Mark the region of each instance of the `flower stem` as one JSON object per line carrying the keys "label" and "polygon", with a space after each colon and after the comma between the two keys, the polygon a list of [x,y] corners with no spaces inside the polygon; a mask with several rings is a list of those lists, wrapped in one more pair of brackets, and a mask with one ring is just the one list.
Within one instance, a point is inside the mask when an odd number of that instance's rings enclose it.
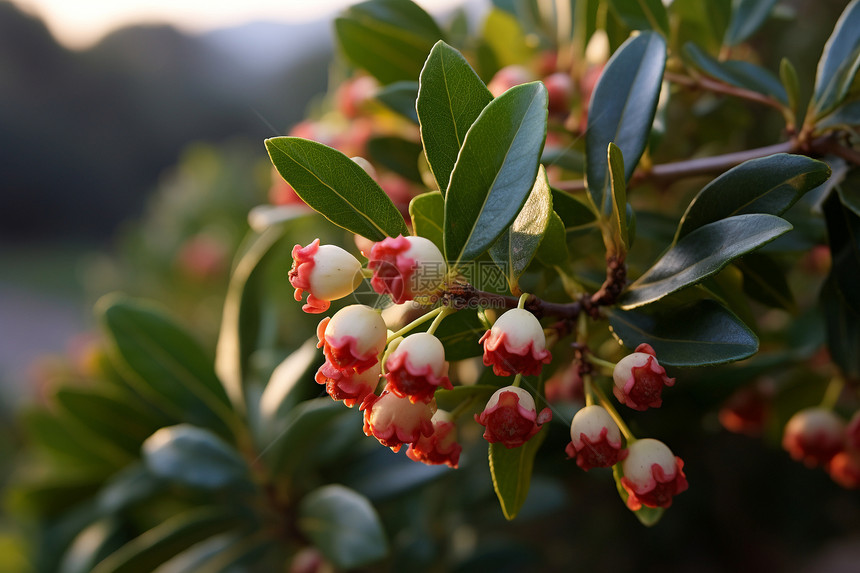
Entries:
{"label": "flower stem", "polygon": [[368,268],[362,268],[361,271],[363,278],[372,278],[374,273],[374,271]]}
{"label": "flower stem", "polygon": [[583,377],[583,387],[585,398],[585,402],[586,406],[590,406],[594,405],[594,396],[592,387],[594,385],[590,374],[584,374]]}
{"label": "flower stem", "polygon": [[526,302],[530,296],[529,293],[523,293],[519,298],[517,306],[518,309],[524,309]]}
{"label": "flower stem", "polygon": [[445,317],[457,311],[451,307],[447,306],[443,306],[438,314],[428,329],[426,333],[432,334],[434,333]]}
{"label": "flower stem", "polygon": [[522,378],[522,374],[518,373],[515,377],[513,382],[511,385],[514,387],[520,387],[521,382]]}
{"label": "flower stem", "polygon": [[598,384],[592,384],[592,388],[597,396],[600,403],[607,411],[616,423],[629,444],[636,440],[636,439],[611,402],[610,402],[605,394]]}
{"label": "flower stem", "polygon": [[826,389],[820,405],[823,408],[831,410],[835,407],[844,388],[845,383],[843,378],[839,376],[835,376],[829,383]]}
{"label": "flower stem", "polygon": [[592,364],[613,371],[617,363],[615,363],[601,359],[594,355],[589,352],[586,356],[586,360]]}
{"label": "flower stem", "polygon": [[389,336],[386,341],[387,344],[399,337],[408,333],[422,324],[436,317],[447,307],[439,307],[428,312]]}

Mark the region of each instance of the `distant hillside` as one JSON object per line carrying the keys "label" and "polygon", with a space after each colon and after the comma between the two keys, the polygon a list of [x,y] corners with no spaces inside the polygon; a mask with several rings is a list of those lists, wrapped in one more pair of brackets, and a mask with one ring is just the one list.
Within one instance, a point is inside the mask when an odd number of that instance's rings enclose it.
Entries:
{"label": "distant hillside", "polygon": [[161,171],[175,162],[178,152],[190,141],[245,137],[260,140],[273,134],[269,124],[281,132],[302,118],[310,98],[325,90],[331,53],[329,24],[322,21],[296,26],[257,22],[193,38],[167,26],[131,27],[116,31],[87,51],[71,52],[58,45],[41,21],[21,12],[8,2],[0,2],[0,236],[4,240],[88,237],[107,237],[121,220],[137,213]]}

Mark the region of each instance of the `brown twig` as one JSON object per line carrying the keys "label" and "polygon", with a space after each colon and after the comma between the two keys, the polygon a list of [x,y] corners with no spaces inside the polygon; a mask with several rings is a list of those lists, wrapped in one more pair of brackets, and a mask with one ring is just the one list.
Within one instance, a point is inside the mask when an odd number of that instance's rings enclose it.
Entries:
{"label": "brown twig", "polygon": [[664,79],[682,86],[692,89],[699,89],[731,96],[766,105],[777,109],[782,112],[786,109],[784,105],[774,98],[770,96],[728,84],[703,76],[693,77],[672,72],[664,72]]}

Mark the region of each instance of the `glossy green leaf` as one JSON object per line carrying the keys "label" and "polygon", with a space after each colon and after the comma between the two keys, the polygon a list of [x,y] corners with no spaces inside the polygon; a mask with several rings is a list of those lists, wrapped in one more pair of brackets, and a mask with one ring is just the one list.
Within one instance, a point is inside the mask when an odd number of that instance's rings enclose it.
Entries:
{"label": "glossy green leaf", "polygon": [[854,379],[860,376],[860,329],[860,314],[854,312],[850,306],[846,303],[842,293],[836,286],[832,276],[823,284],[819,297],[819,301],[826,323],[828,348],[831,358],[845,376]]}
{"label": "glossy green leaf", "polygon": [[492,52],[499,68],[511,65],[529,65],[534,55],[534,50],[527,40],[518,18],[507,12],[493,8],[487,15],[484,21],[482,37]]}
{"label": "glossy green leaf", "polygon": [[484,253],[517,216],[534,184],[546,133],[547,117],[547,90],[541,82],[533,82],[512,88],[491,102],[483,111],[468,132],[451,176],[446,196],[444,238],[445,253],[450,265],[455,268],[464,262],[473,260]]}
{"label": "glossy green leaf", "polygon": [[732,15],[723,40],[725,45],[735,46],[746,40],[756,32],[766,20],[777,0],[732,0]]}
{"label": "glossy green leaf", "polygon": [[667,301],[631,311],[611,310],[609,320],[613,336],[626,347],[633,349],[642,343],[648,343],[655,349],[661,364],[688,367],[720,364],[740,360],[753,355],[758,349],[758,340],[754,333],[729,310],[717,302],[709,299],[698,299],[679,302]]}
{"label": "glossy green leaf", "polygon": [[694,43],[687,43],[683,50],[685,55],[696,67],[707,75],[731,85],[771,96],[784,105],[789,105],[788,93],[780,80],[768,70],[749,62],[738,60],[720,61],[712,57]]}
{"label": "glossy green leaf", "polygon": [[416,101],[418,93],[419,85],[417,81],[398,81],[383,87],[377,91],[374,97],[391,110],[399,114],[417,124],[419,122],[416,110]]}
{"label": "glossy green leaf", "polygon": [[659,32],[665,36],[669,36],[669,22],[667,13],[662,0],[610,0],[610,5],[627,27],[634,30],[653,30]]}
{"label": "glossy green leaf", "polygon": [[320,551],[324,556],[338,568],[349,569],[369,564],[384,558],[388,552],[388,546],[379,516],[366,498],[353,490],[340,485],[327,485],[314,490],[301,500],[298,510],[298,528]]}
{"label": "glossy green leaf", "polygon": [[[657,524],[665,512],[664,507],[653,508],[642,506],[639,510],[633,511],[634,514],[640,522],[647,527],[650,527]],[[629,495],[621,483],[621,479],[623,475],[620,462],[612,467],[612,470],[617,490],[623,502],[626,505]]]}
{"label": "glossy green leaf", "polygon": [[366,70],[384,84],[400,81],[412,81],[416,80],[427,55],[438,40],[443,38],[443,34],[432,17],[416,4],[408,0],[372,0],[349,7],[335,22],[335,30],[338,41],[347,58],[358,67]]}
{"label": "glossy green leaf", "polygon": [[762,214],[746,214],[727,218],[700,227],[686,235],[672,247],[649,269],[631,285],[620,301],[623,309],[631,309],[656,301],[672,293],[695,284],[717,273],[734,259],[758,248],[792,229],[792,225],[777,216]]}
{"label": "glossy green leaf", "polygon": [[783,58],[780,63],[779,74],[780,80],[786,93],[787,101],[789,109],[796,115],[800,107],[799,105],[800,89],[799,82],[796,70],[794,66],[788,58]]}
{"label": "glossy green leaf", "polygon": [[150,498],[164,489],[168,483],[153,474],[139,461],[125,467],[119,472],[113,475],[103,486],[95,497],[95,506],[99,515],[117,514]]}
{"label": "glossy green leaf", "polygon": [[242,526],[247,522],[234,512],[220,507],[200,507],[171,517],[132,540],[102,561],[93,569],[91,573],[136,573],[155,570],[161,564],[190,547],[211,537]]}
{"label": "glossy green leaf", "polygon": [[275,475],[283,475],[296,470],[307,471],[309,454],[325,437],[326,429],[330,427],[339,416],[354,414],[350,409],[326,396],[321,398],[305,401],[289,411],[282,412],[283,416],[273,420],[271,424],[274,434],[268,443],[261,444],[261,449]]}
{"label": "glossy green leaf", "polygon": [[410,201],[409,212],[412,221],[414,234],[429,239],[442,251],[444,247],[443,236],[444,214],[444,200],[440,191],[434,191],[416,196]]}
{"label": "glossy green leaf", "polygon": [[845,104],[826,116],[816,123],[816,131],[819,132],[832,129],[852,129],[856,130],[860,125],[860,100]]}
{"label": "glossy green leaf", "polygon": [[704,187],[689,205],[676,232],[675,242],[701,226],[729,217],[742,214],[761,213],[781,215],[805,193],[825,182],[831,173],[828,164],[800,155],[777,154],[766,157],[747,161],[723,174]]}
{"label": "glossy green leaf", "polygon": [[645,31],[625,42],[611,57],[596,86],[589,104],[588,123],[586,135],[587,183],[592,200],[600,212],[609,213],[611,209],[611,194],[607,192],[609,182],[606,158],[606,150],[609,143],[614,142],[621,150],[625,159],[625,179],[629,180],[647,145],[658,102],[666,59],[666,45],[664,40],[657,32]]}
{"label": "glossy green leaf", "polygon": [[553,189],[552,193],[553,197],[553,207],[563,223],[563,228],[568,230],[595,223],[597,218],[594,212],[590,206],[584,202],[561,191]]}
{"label": "glossy green leaf", "polygon": [[734,262],[743,274],[743,291],[754,299],[762,303],[775,308],[780,308],[793,313],[796,309],[795,301],[786,277],[786,273],[774,259],[764,254],[758,253],[751,253]]}
{"label": "glossy green leaf", "polygon": [[505,273],[511,292],[519,294],[518,280],[528,267],[537,252],[548,226],[552,212],[552,195],[545,169],[540,165],[538,176],[526,202],[519,214],[511,225],[490,248],[489,255]]}
{"label": "glossy green leaf", "polygon": [[432,49],[421,72],[416,108],[421,127],[421,137],[428,162],[440,190],[445,192],[459,152],[469,129],[493,97],[484,84],[462,55],[452,47],[440,41]]}
{"label": "glossy green leaf", "polygon": [[137,386],[139,391],[159,400],[159,406],[174,418],[213,429],[223,436],[231,435],[230,425],[235,422],[236,417],[224,388],[214,372],[212,361],[189,334],[177,325],[161,310],[149,304],[117,295],[109,295],[100,299],[96,306],[100,320],[110,338],[120,366],[129,379]]}
{"label": "glossy green leaf", "polygon": [[[852,309],[855,314],[860,314],[860,216],[842,204],[839,192],[831,194],[824,203],[824,211],[832,260],[830,276],[834,285],[841,293],[845,304]],[[851,180],[847,179],[841,185],[851,184]]]}
{"label": "glossy green leaf", "polygon": [[408,231],[402,216],[390,199],[374,180],[357,164],[342,153],[319,143],[294,137],[274,137],[266,140],[266,147],[272,162],[284,179],[291,185],[302,200],[336,225],[374,241],[379,241],[389,236],[407,235]]}
{"label": "glossy green leaf", "polygon": [[569,255],[566,238],[565,226],[557,212],[553,211],[550,217],[549,223],[543,239],[535,256],[544,264],[552,266],[564,264],[568,261]]}
{"label": "glossy green leaf", "polygon": [[504,515],[507,520],[514,519],[524,504],[529,492],[535,457],[548,431],[548,426],[545,426],[534,436],[523,445],[515,448],[506,448],[502,443],[490,443],[489,448],[489,465],[495,491],[499,500]]}
{"label": "glossy green leaf", "polygon": [[607,160],[609,168],[610,184],[610,189],[612,200],[611,214],[612,230],[616,247],[621,252],[625,254],[629,246],[628,225],[626,218],[628,204],[627,203],[626,183],[624,175],[624,160],[620,150],[614,143],[609,143],[607,150]]}
{"label": "glossy green leaf", "polygon": [[585,173],[585,157],[583,153],[569,147],[545,147],[541,157],[541,163],[548,167],[557,166],[569,171],[580,173]]}
{"label": "glossy green leaf", "polygon": [[142,454],[145,465],[154,475],[170,481],[193,487],[208,489],[218,489],[249,481],[249,468],[238,452],[231,446],[212,433],[204,429],[187,424],[181,424],[160,429],[143,443]]}
{"label": "glossy green leaf", "polygon": [[854,169],[846,174],[836,187],[836,191],[843,206],[850,210],[858,217],[860,217],[860,171]]}
{"label": "glossy green leaf", "polygon": [[421,144],[394,136],[371,137],[367,143],[367,151],[371,159],[375,162],[393,172],[415,183],[422,183],[421,174],[418,167],[419,158],[423,150]]}
{"label": "glossy green leaf", "polygon": [[817,68],[812,105],[814,117],[820,117],[836,107],[844,100],[853,82],[854,77],[860,67],[860,0],[852,0],[844,10],[825,46]]}
{"label": "glossy green leaf", "polygon": [[[435,335],[443,344],[446,360],[450,362],[481,355],[483,351],[482,345],[478,342],[486,329],[479,319],[475,310],[471,309],[464,309],[446,317],[436,330]],[[430,326],[429,322],[415,330],[424,331]]]}

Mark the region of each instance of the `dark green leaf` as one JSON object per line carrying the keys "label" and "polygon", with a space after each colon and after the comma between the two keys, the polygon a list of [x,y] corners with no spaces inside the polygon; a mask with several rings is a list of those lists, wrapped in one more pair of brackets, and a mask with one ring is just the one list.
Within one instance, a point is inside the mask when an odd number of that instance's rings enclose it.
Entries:
{"label": "dark green leaf", "polygon": [[843,101],[849,90],[860,65],[860,0],[852,0],[844,10],[825,46],[817,68],[814,92],[812,104],[816,118],[829,112]]}
{"label": "dark green leaf", "polygon": [[125,539],[118,520],[109,518],[105,518],[97,521],[84,528],[75,538],[67,550],[62,556],[62,560],[58,568],[59,573],[90,573],[95,565],[116,549]]}
{"label": "dark green leaf", "polygon": [[402,81],[392,83],[382,88],[376,92],[375,98],[388,108],[417,124],[419,122],[416,110],[416,101],[418,93],[419,85],[418,81]]}
{"label": "dark green leaf", "polygon": [[188,486],[209,489],[218,489],[249,481],[249,468],[238,452],[231,446],[207,430],[186,424],[182,424],[160,429],[145,441],[142,447],[143,460],[150,472],[156,476]]}
{"label": "dark green leaf", "polygon": [[593,224],[596,220],[596,216],[591,207],[587,204],[559,190],[553,189],[552,193],[553,197],[553,208],[560,218],[563,224],[563,228],[569,230],[586,225]]}
{"label": "dark green leaf", "polygon": [[95,499],[98,513],[102,515],[118,514],[128,508],[150,498],[165,487],[166,482],[151,473],[142,462],[136,462],[127,466],[108,480],[98,493]]}
{"label": "dark green leaf", "polygon": [[464,262],[473,260],[483,253],[513,221],[521,209],[535,181],[546,132],[547,116],[547,94],[545,86],[540,81],[513,87],[491,102],[480,115],[469,130],[451,176],[445,203],[445,228],[444,233],[445,253],[450,265],[455,268]]}
{"label": "dark green leaf", "polygon": [[610,0],[610,5],[627,27],[636,30],[653,30],[659,32],[665,36],[669,36],[669,25],[668,16],[662,0]]}
{"label": "dark green leaf", "polygon": [[[647,507],[643,505],[640,509],[633,512],[639,521],[647,527],[655,526],[666,510],[662,507],[654,508]],[[626,505],[629,495],[621,483],[621,479],[623,475],[620,462],[612,467],[613,477],[615,481],[618,492],[622,500]]]}
{"label": "dark green leaf", "polygon": [[[832,262],[830,276],[834,285],[841,293],[845,304],[852,309],[855,314],[860,314],[860,217],[850,209],[843,205],[839,193],[832,193],[824,203],[824,213],[827,226]],[[842,185],[851,184],[851,179],[846,179]]]}
{"label": "dark green leaf", "polygon": [[707,75],[731,85],[771,96],[784,105],[789,105],[788,95],[785,88],[778,78],[769,71],[749,62],[738,60],[719,61],[715,59],[693,43],[687,43],[684,47],[684,54],[694,65]]}
{"label": "dark green leaf", "polygon": [[444,210],[444,200],[440,191],[434,191],[416,196],[410,201],[409,212],[412,221],[414,234],[429,239],[442,251],[444,247],[443,238]]}
{"label": "dark green leaf", "polygon": [[630,309],[656,301],[669,294],[693,285],[718,272],[734,259],[758,248],[793,228],[787,221],[776,216],[764,214],[748,214],[730,217],[700,227],[685,236],[665,253],[650,269],[631,285],[621,301],[622,308]]}
{"label": "dark green leaf", "polygon": [[543,152],[541,158],[541,162],[548,167],[557,166],[569,171],[580,173],[585,173],[585,157],[583,153],[569,147],[546,147]]}
{"label": "dark green leaf", "polygon": [[836,188],[838,194],[842,205],[851,211],[858,217],[860,217],[860,170],[854,169],[853,171],[847,172],[847,174]]}
{"label": "dark green leaf", "polygon": [[[484,350],[478,341],[487,329],[483,325],[479,319],[475,310],[465,309],[445,318],[435,332],[436,337],[442,342],[445,352],[446,361],[455,361],[481,355]],[[415,330],[424,331],[429,326],[429,322]]]}
{"label": "dark green leaf", "polygon": [[552,211],[552,196],[545,169],[541,165],[539,172],[525,205],[511,225],[490,248],[489,253],[492,258],[505,274],[511,291],[515,294],[520,294],[518,283],[519,278],[530,264],[536,253],[547,229]]}
{"label": "dark green leaf", "polygon": [[422,182],[421,174],[418,167],[419,158],[422,152],[422,145],[399,137],[382,136],[370,138],[367,143],[367,150],[370,158],[380,165],[401,176],[411,181],[418,183]]}
{"label": "dark green leaf", "polygon": [[845,376],[855,379],[860,377],[860,330],[860,314],[856,313],[846,303],[842,293],[836,286],[832,276],[824,283],[819,296],[819,300],[826,322],[828,347],[832,360],[840,369]]}
{"label": "dark green leaf", "polygon": [[203,507],[193,509],[171,517],[126,544],[101,562],[93,569],[93,573],[136,573],[155,570],[161,564],[190,547],[211,537],[241,526],[245,521],[233,511],[218,507]]}
{"label": "dark green leaf", "polygon": [[612,228],[617,250],[625,254],[629,246],[628,227],[626,215],[628,206],[627,202],[626,183],[624,175],[624,160],[620,149],[613,143],[609,143],[607,150],[607,160],[609,168],[610,184],[610,190],[612,198],[611,214]]}
{"label": "dark green leaf", "polygon": [[357,164],[340,152],[319,143],[294,137],[268,138],[265,143],[271,160],[283,178],[291,185],[302,200],[335,224],[374,241],[379,241],[388,236],[406,235],[408,231],[402,216],[390,199],[374,180]]}
{"label": "dark green leaf", "polygon": [[90,472],[105,475],[110,473],[129,461],[127,454],[107,444],[98,435],[94,435],[68,416],[55,415],[44,410],[34,410],[25,411],[23,418],[24,427],[30,441],[38,448],[46,452],[61,465],[73,464]]}
{"label": "dark green leaf", "polygon": [[568,260],[569,256],[564,225],[561,218],[555,211],[553,211],[543,239],[536,255],[538,259],[543,263],[551,266],[564,264]]}
{"label": "dark green leaf", "polygon": [[522,446],[510,449],[499,443],[490,443],[489,448],[489,465],[493,481],[494,488],[500,503],[503,513],[507,520],[513,520],[526,500],[529,490],[533,469],[535,456],[546,436],[548,429],[548,424]]}
{"label": "dark green leaf", "polygon": [[845,104],[816,123],[816,130],[819,132],[831,129],[846,129],[851,128],[856,130],[860,124],[860,100]]}
{"label": "dark green leaf", "polygon": [[400,81],[413,81],[417,78],[427,55],[438,40],[443,38],[443,34],[431,16],[410,0],[371,0],[350,7],[335,22],[336,35],[343,52],[355,65],[366,70],[384,84]]}
{"label": "dark green leaf", "polygon": [[588,189],[594,203],[602,213],[609,213],[611,209],[610,194],[606,192],[609,184],[606,157],[606,150],[609,143],[614,142],[621,150],[625,159],[625,179],[629,180],[645,149],[655,115],[666,61],[666,43],[658,33],[647,31],[626,41],[611,57],[594,90],[589,105],[586,139],[587,177]]}
{"label": "dark green leaf", "polygon": [[500,388],[494,385],[478,384],[460,386],[456,386],[451,390],[439,389],[434,395],[439,409],[450,411],[458,406],[468,400],[472,400],[474,408],[478,411],[482,411],[485,405],[493,393]]}
{"label": "dark green leaf", "polygon": [[321,398],[305,401],[287,412],[283,412],[283,416],[273,420],[271,426],[274,433],[269,442],[261,445],[266,458],[275,475],[283,475],[293,471],[308,471],[308,455],[325,437],[327,428],[331,427],[339,416],[353,414],[350,409],[326,396]]}
{"label": "dark green leaf", "polygon": [[796,115],[799,109],[799,94],[800,88],[796,70],[794,66],[788,58],[783,58],[780,63],[779,74],[780,80],[785,90],[789,109],[793,112],[796,121]]}
{"label": "dark green leaf", "polygon": [[509,13],[492,8],[484,21],[482,37],[493,53],[499,68],[511,65],[529,65],[534,55],[534,50],[528,42],[518,19]]}
{"label": "dark green leaf", "polygon": [[298,527],[307,538],[338,568],[349,569],[369,564],[385,557],[388,552],[387,542],[379,517],[367,498],[350,489],[340,485],[327,485],[315,490],[302,499],[298,512]]}
{"label": "dark green leaf", "polygon": [[724,44],[730,46],[736,46],[751,36],[767,19],[776,0],[732,0],[732,16],[724,38]]}
{"label": "dark green leaf", "polygon": [[785,275],[785,271],[769,256],[759,253],[751,253],[734,262],[743,274],[743,290],[751,297],[760,302],[772,307],[779,308],[792,312],[796,311],[796,304]]}
{"label": "dark green leaf", "polygon": [[782,214],[805,193],[825,182],[831,173],[828,164],[800,155],[776,154],[766,157],[747,161],[723,174],[704,187],[688,207],[677,230],[675,242],[701,226],[732,216],[751,213]]}
{"label": "dark green leaf", "polygon": [[231,436],[230,425],[237,420],[225,390],[214,372],[211,359],[189,335],[160,310],[148,304],[116,295],[108,295],[99,301],[96,308],[102,323],[113,343],[114,349],[130,379],[139,386],[141,392],[161,399],[160,406],[175,418],[214,429],[221,435]]}
{"label": "dark green leaf", "polygon": [[420,85],[416,107],[421,126],[421,136],[428,162],[437,182],[439,189],[444,193],[448,186],[450,177],[467,132],[486,106],[493,98],[489,91],[462,55],[455,49],[440,41],[432,49],[421,72]]}
{"label": "dark green leaf", "polygon": [[754,333],[730,311],[715,301],[708,299],[700,299],[679,303],[668,301],[632,311],[610,310],[610,324],[613,334],[619,342],[632,349],[642,343],[648,343],[655,349],[661,364],[676,366],[698,366],[720,364],[744,359],[754,354],[758,348],[758,340]]}

